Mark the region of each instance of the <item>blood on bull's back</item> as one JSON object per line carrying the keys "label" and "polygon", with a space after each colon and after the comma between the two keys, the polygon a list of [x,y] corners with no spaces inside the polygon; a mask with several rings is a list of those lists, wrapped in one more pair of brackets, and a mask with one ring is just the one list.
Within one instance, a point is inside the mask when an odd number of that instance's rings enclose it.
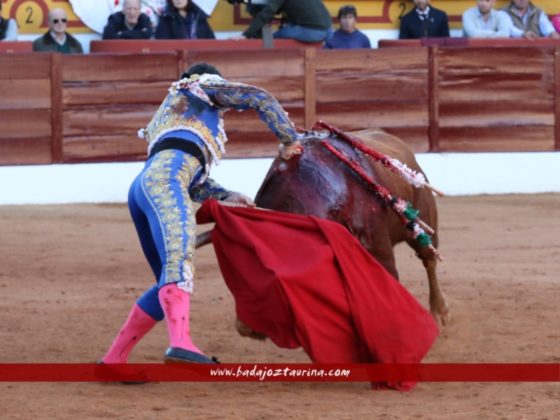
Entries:
{"label": "blood on bull's back", "polygon": [[[449,309],[437,281],[436,271],[437,259],[435,254],[425,247],[420,246],[406,226],[381,198],[376,195],[350,168],[323,146],[321,141],[325,140],[357,164],[370,179],[390,191],[393,196],[406,200],[419,210],[423,221],[435,229],[432,239],[434,247],[438,246],[437,225],[437,207],[432,192],[425,188],[416,188],[381,163],[357,150],[351,145],[332,134],[326,139],[318,134],[309,136],[303,142],[303,153],[289,160],[275,159],[258,192],[255,201],[258,207],[326,218],[344,225],[380,263],[398,279],[393,249],[394,244],[405,241],[414,249],[426,268],[430,287],[430,308],[435,318],[445,325],[449,317]],[[381,130],[369,130],[350,133],[368,147],[398,160],[417,172],[422,172],[411,150],[403,141]]]}

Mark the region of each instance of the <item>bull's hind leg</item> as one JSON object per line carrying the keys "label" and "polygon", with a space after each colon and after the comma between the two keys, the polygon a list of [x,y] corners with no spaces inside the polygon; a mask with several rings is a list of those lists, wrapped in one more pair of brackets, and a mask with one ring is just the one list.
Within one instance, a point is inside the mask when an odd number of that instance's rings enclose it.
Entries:
{"label": "bull's hind leg", "polygon": [[[429,295],[430,311],[435,320],[439,322],[442,326],[448,324],[450,317],[450,310],[445,297],[440,287],[437,277],[437,257],[428,248],[419,246],[414,240],[406,242],[416,251],[416,254],[421,260],[426,271],[429,283]],[[434,238],[434,246],[437,246],[437,237]]]}
{"label": "bull's hind leg", "polygon": [[440,288],[436,273],[437,259],[432,257],[433,258],[423,258],[422,262],[426,270],[429,282],[430,304],[430,310],[434,318],[443,325],[446,325],[450,319],[450,311],[445,297]]}

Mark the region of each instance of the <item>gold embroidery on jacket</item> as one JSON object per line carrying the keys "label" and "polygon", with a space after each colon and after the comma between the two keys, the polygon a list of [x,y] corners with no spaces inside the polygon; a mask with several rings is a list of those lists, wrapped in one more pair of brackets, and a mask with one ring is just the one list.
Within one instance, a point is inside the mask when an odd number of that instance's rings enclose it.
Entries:
{"label": "gold embroidery on jacket", "polygon": [[223,129],[223,121],[221,112],[218,124],[218,132],[215,137],[210,128],[201,120],[195,117],[184,118],[184,114],[188,111],[188,98],[183,94],[179,92],[171,92],[166,98],[146,128],[147,134],[146,139],[149,145],[149,153],[153,146],[161,137],[170,132],[178,130],[189,131],[201,138],[207,147],[215,162],[218,164],[225,150],[225,145],[227,138]]}

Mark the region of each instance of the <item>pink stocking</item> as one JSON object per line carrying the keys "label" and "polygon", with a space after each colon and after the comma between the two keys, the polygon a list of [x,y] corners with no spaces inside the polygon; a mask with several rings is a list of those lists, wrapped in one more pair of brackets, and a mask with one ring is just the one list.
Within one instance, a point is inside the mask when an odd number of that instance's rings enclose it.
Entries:
{"label": "pink stocking", "polygon": [[128,357],[133,348],[140,340],[143,336],[153,328],[157,321],[144,312],[137,304],[134,304],[125,323],[117,335],[107,353],[102,360],[105,363],[127,363]]}
{"label": "pink stocking", "polygon": [[165,315],[165,319],[169,335],[170,347],[176,347],[203,354],[192,342],[190,335],[189,325],[190,315],[190,294],[179,288],[174,282],[160,288],[158,296]]}

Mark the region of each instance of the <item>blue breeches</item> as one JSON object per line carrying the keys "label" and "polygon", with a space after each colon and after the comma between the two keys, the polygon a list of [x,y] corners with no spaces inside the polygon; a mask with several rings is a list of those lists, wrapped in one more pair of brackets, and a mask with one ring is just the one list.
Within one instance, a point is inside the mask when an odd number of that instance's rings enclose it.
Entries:
{"label": "blue breeches", "polygon": [[192,293],[194,273],[193,257],[196,240],[196,224],[192,201],[189,195],[189,187],[198,181],[203,171],[199,161],[190,155],[178,150],[165,150],[156,154],[147,161],[143,170],[132,183],[128,199],[129,209],[139,237],[142,249],[156,278],[157,284],[142,295],[137,302],[142,309],[156,320],[162,320],[164,316],[158,297],[158,289],[167,284],[176,283],[187,292]]}

